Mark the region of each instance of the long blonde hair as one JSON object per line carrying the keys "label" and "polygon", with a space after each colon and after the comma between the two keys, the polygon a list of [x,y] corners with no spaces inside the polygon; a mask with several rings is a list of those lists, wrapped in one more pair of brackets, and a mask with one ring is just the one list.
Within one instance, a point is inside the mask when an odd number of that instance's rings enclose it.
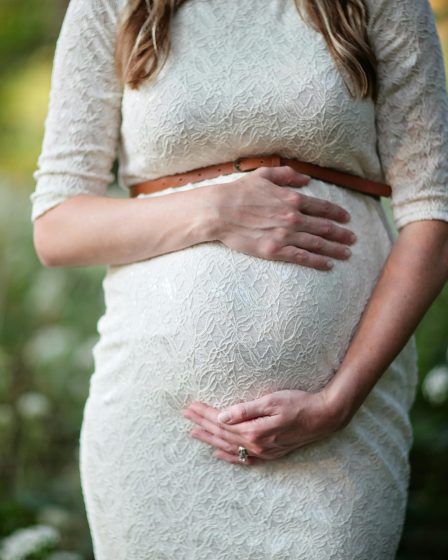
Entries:
{"label": "long blonde hair", "polygon": [[[377,92],[376,61],[375,55],[368,41],[367,28],[369,14],[364,0],[294,0],[298,10],[314,29],[321,33],[332,57],[340,71],[351,97],[371,97],[375,100]],[[115,56],[117,72],[122,81],[133,89],[137,89],[143,81],[156,74],[165,62],[170,51],[170,38],[169,33],[171,17],[175,11],[185,0],[129,0],[128,11],[118,30]]]}

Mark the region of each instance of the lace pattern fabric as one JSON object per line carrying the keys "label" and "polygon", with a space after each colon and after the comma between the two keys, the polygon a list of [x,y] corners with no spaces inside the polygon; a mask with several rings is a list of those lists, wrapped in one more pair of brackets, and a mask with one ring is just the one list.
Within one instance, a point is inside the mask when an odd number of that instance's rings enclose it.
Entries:
{"label": "lace pattern fabric", "polygon": [[123,189],[134,183],[256,153],[275,152],[392,184],[394,221],[399,229],[409,222],[424,219],[448,220],[448,107],[442,51],[429,0],[366,0],[370,14],[369,37],[379,62],[379,98],[376,104],[369,100],[352,100],[320,34],[301,21],[294,0],[270,0],[260,9],[257,1],[191,0],[182,4],[172,22],[172,54],[157,80],[145,84],[137,91],[122,87],[115,74],[113,61],[116,29],[127,0],[71,0],[56,48],[49,108],[43,146],[36,175],[36,191],[31,195],[33,220],[67,198],[79,194],[103,194],[113,178],[111,171],[114,159],[119,154],[119,179]]}
{"label": "lace pattern fabric", "polygon": [[[181,409],[196,398],[218,408],[281,388],[319,390],[336,372],[393,243],[381,205],[374,199],[314,179],[300,191],[334,201],[352,213],[351,227],[358,236],[351,258],[325,273],[283,262],[260,259],[237,252],[217,242],[205,243],[137,263],[109,268],[104,281],[106,309],[98,324],[100,338],[94,350],[95,364],[81,430],[80,464],[83,492],[97,560],[223,560],[243,554],[250,560],[393,559],[401,535],[406,505],[412,432],[408,412],[415,396],[417,377],[415,343],[413,337],[371,392],[349,425],[335,435],[253,469],[216,460],[207,445],[188,436],[192,424],[181,416]],[[120,86],[113,69],[114,36],[126,0],[71,0],[57,45],[44,141],[32,197],[32,220],[77,194],[103,195],[112,178],[112,163],[118,154],[120,186],[251,154],[276,152],[392,184],[394,222],[398,229],[415,220],[448,218],[448,105],[442,56],[428,0],[367,0],[370,13],[369,34],[379,61],[380,94],[377,102],[351,99],[320,35],[301,20],[293,0],[248,1],[226,0],[190,0],[182,5],[172,21],[172,54],[156,80],[135,91]],[[238,174],[180,187],[186,189],[227,182]],[[149,196],[168,196],[171,190]]]}
{"label": "lace pattern fabric", "polygon": [[[193,424],[182,416],[181,409],[197,399],[219,408],[285,388],[315,391],[325,386],[337,370],[391,246],[390,234],[384,224],[379,201],[313,179],[305,190],[336,201],[353,213],[352,226],[358,237],[350,261],[336,263],[330,274],[279,261],[268,261],[237,252],[217,242],[208,242],[134,264],[110,267],[104,281],[106,312],[99,321],[100,339],[94,350],[95,366],[81,432],[81,472],[84,493],[97,559],[151,559],[224,560],[241,554],[254,560],[378,558],[393,560],[404,521],[409,476],[408,452],[413,441],[408,412],[414,398],[417,378],[415,347],[413,338],[381,378],[347,428],[326,439],[294,451],[283,458],[253,468],[225,463],[213,457],[211,447],[188,436]],[[215,184],[233,179],[237,174],[213,179]],[[180,188],[200,188],[205,182]]]}

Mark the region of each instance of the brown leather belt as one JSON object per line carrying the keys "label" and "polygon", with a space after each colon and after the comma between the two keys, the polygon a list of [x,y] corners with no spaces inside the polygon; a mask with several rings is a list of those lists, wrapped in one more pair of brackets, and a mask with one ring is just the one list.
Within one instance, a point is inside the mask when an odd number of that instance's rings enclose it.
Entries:
{"label": "brown leather belt", "polygon": [[285,158],[276,154],[242,157],[234,161],[226,162],[195,169],[185,172],[150,180],[130,186],[130,196],[135,197],[141,194],[153,193],[167,188],[181,186],[191,182],[195,182],[214,178],[218,176],[237,172],[250,171],[262,166],[267,166],[271,167],[284,165],[291,166],[294,170],[320,180],[377,197],[391,197],[391,187],[387,184],[366,179],[331,168],[317,165],[290,158]]}

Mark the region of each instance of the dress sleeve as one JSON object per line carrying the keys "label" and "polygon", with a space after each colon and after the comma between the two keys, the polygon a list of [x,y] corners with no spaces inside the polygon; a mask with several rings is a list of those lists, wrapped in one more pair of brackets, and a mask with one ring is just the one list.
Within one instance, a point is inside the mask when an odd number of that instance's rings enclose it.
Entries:
{"label": "dress sleeve", "polygon": [[121,105],[122,87],[114,71],[114,54],[116,30],[118,22],[118,0],[71,0],[64,19],[56,46],[52,75],[48,111],[45,123],[43,145],[33,177],[36,181],[35,189],[30,198],[32,205],[32,220],[70,197],[82,194],[103,195],[114,177],[112,169],[117,151],[121,116]]}
{"label": "dress sleeve", "polygon": [[369,12],[369,39],[377,57],[379,90],[375,109],[377,137],[377,148],[386,181],[392,188],[391,204],[394,222],[398,230],[412,221],[437,219],[448,221],[448,102],[444,62],[440,40],[436,29],[435,18],[428,0],[367,0]]}

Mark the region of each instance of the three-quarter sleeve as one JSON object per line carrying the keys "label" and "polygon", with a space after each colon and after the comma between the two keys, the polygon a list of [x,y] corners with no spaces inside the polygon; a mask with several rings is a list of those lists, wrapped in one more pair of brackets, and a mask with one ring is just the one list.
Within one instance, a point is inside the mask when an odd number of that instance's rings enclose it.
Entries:
{"label": "three-quarter sleeve", "polygon": [[444,61],[434,15],[428,0],[368,0],[369,16],[369,39],[377,57],[379,89],[375,108],[377,136],[377,148],[386,181],[393,187],[391,205],[395,226],[399,229],[413,221],[435,219],[448,221],[448,102]]}
{"label": "three-quarter sleeve", "polygon": [[117,151],[120,126],[122,87],[114,70],[114,51],[119,14],[118,9],[119,0],[71,0],[64,19],[56,46],[52,75],[48,113],[46,118],[43,143],[34,177],[36,181],[35,189],[30,198],[32,205],[32,220],[70,197],[82,194],[104,195],[108,186],[114,179],[112,169]]}

